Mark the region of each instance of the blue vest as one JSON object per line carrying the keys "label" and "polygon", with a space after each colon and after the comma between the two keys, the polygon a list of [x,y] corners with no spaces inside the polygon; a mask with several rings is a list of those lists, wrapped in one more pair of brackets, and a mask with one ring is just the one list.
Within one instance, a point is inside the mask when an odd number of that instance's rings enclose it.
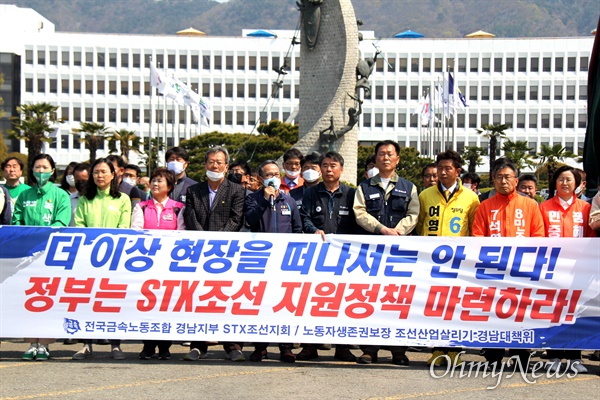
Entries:
{"label": "blue vest", "polygon": [[360,183],[365,199],[366,211],[372,216],[377,219],[380,223],[389,228],[395,228],[400,221],[406,217],[411,199],[413,184],[407,180],[399,177],[393,189],[390,193],[387,202],[385,199],[385,192],[380,185],[370,185],[370,179]]}

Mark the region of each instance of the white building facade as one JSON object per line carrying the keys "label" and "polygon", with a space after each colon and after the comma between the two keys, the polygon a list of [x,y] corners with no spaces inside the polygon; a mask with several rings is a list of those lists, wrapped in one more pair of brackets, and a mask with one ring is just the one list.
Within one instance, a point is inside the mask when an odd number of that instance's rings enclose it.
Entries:
{"label": "white building facade", "polygon": [[[11,36],[10,43],[0,42],[0,58],[9,53],[18,65],[19,77],[13,77],[20,103],[48,102],[60,107],[59,116],[67,121],[58,128],[55,141],[46,150],[62,165],[88,159],[89,153],[71,132],[82,121],[105,123],[110,129],[129,129],[144,137],[165,137],[169,146],[199,134],[211,131],[251,133],[257,121],[266,122],[272,119],[293,120],[299,102],[300,45],[292,45],[293,31],[275,31],[275,38],[254,38],[243,35],[239,37],[198,37],[72,33],[56,32],[47,21],[43,30],[33,22],[31,30]],[[390,138],[427,154],[426,136],[413,112],[424,92],[442,81],[445,71],[451,71],[468,104],[466,109],[458,111],[450,123],[449,135],[450,147],[459,150],[469,145],[487,146],[486,142],[475,131],[484,124],[508,123],[507,137],[513,140],[526,140],[535,152],[544,144],[552,145],[558,143],[575,152],[582,150],[585,136],[588,67],[594,37],[562,38],[472,39],[375,39],[373,32],[366,32],[360,46],[363,57],[372,57],[377,47],[383,52],[371,77],[372,93],[365,99],[359,130],[359,141],[369,143]],[[176,106],[171,100],[164,101],[150,85],[150,61],[191,86],[212,106],[213,117],[208,128],[197,125],[189,108]],[[31,18],[31,13],[21,14],[15,6],[4,6],[0,23],[6,18]],[[285,76],[274,72],[288,60]],[[279,90],[274,83],[279,77],[283,82]],[[97,155],[107,154],[107,144]],[[25,152],[25,144],[21,142],[20,151]]]}

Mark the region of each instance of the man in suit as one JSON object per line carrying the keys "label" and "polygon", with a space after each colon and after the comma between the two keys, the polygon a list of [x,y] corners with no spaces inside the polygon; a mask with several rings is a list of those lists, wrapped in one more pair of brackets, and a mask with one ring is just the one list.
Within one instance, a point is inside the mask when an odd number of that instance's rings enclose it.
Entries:
{"label": "man in suit", "polygon": [[[235,232],[239,231],[243,225],[244,202],[245,192],[243,187],[226,179],[226,174],[229,162],[229,153],[224,147],[216,146],[207,151],[204,158],[207,180],[188,187],[185,199],[184,218],[187,230],[208,231],[226,231]],[[205,357],[207,353],[207,342],[192,341],[190,347],[190,352],[183,358],[191,362]],[[243,361],[244,357],[240,343],[224,343],[224,348],[228,357],[234,361]]]}

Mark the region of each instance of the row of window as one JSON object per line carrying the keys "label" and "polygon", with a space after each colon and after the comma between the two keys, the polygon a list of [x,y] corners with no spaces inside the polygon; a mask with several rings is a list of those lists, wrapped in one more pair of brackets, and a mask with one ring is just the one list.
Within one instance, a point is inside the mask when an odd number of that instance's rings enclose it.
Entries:
{"label": "row of window", "polygon": [[[508,72],[565,72],[588,71],[589,56],[551,57],[532,56],[528,57],[461,57],[457,59],[456,71],[463,72],[501,73]],[[204,53],[200,54],[166,54],[155,54],[155,65],[171,69],[214,70],[269,70],[269,56],[239,56]],[[114,53],[88,51],[84,52],[64,50],[60,51],[54,50],[36,50],[36,65],[50,65],[104,67],[140,68],[142,55],[138,53],[129,54],[128,52]],[[452,66],[454,58],[403,57],[397,58],[395,54],[385,54],[383,58],[377,58],[376,71],[384,71],[405,73],[410,72],[428,73],[435,72],[443,72],[445,67]],[[276,56],[271,58],[271,68],[278,68],[286,63],[290,71],[290,61]],[[26,50],[26,64],[34,64],[34,50]],[[153,51],[147,50],[148,54],[144,54],[144,67],[149,68]],[[299,58],[295,57],[294,70],[299,70],[300,66]]]}
{"label": "row of window", "polygon": [[[587,84],[579,85],[579,92],[576,97],[576,85],[531,85],[517,85],[515,97],[515,86],[482,86],[472,85],[465,89],[465,95],[467,99],[477,101],[502,100],[576,100],[587,100]],[[292,85],[284,84],[280,93],[275,86],[267,84],[247,84],[217,83],[212,83],[212,94],[210,83],[202,83],[200,96],[219,98],[256,98],[258,93],[260,98],[276,97],[281,96],[288,99],[292,99]],[[116,81],[92,80],[73,80],[71,85],[70,79],[60,79],[60,93],[66,94],[131,95],[137,96],[141,95],[141,82]],[[383,86],[377,85],[370,95],[366,95],[365,98],[396,100],[419,100],[420,89],[419,85],[403,86]],[[36,92],[41,93],[59,93],[59,79],[49,79],[47,88],[45,78],[38,78]],[[25,90],[30,93],[34,92],[34,78],[25,78]],[[144,82],[144,95],[150,95],[150,82]],[[299,85],[294,85],[294,98],[299,98]],[[198,86],[198,82],[191,85],[195,90]]]}

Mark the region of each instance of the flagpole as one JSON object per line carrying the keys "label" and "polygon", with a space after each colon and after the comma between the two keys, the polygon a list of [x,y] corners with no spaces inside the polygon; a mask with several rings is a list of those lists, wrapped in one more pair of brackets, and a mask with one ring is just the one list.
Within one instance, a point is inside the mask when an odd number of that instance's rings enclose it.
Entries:
{"label": "flagpole", "polygon": [[[147,169],[147,173],[148,177],[151,176],[151,150],[152,130],[152,121],[155,117],[154,113],[152,109],[153,103],[153,95],[154,89],[152,85],[152,75],[150,78],[150,104],[149,108],[150,116],[149,121],[148,142]],[[152,63],[152,57],[150,57],[150,63]]]}

